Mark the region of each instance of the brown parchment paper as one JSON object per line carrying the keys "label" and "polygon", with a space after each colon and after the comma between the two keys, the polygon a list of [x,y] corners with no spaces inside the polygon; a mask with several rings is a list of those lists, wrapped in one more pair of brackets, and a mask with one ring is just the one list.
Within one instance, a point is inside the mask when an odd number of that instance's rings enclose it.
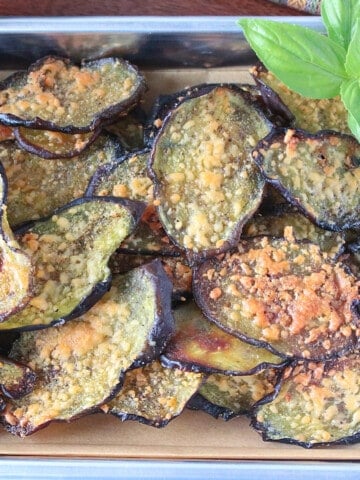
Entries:
{"label": "brown parchment paper", "polygon": [[[128,458],[159,459],[238,460],[340,460],[346,461],[360,460],[360,445],[335,447],[307,450],[300,447],[271,442],[263,442],[260,436],[249,427],[249,421],[246,417],[233,419],[228,422],[217,420],[202,412],[186,411],[164,428],[158,429],[132,421],[122,422],[115,417],[98,414],[84,417],[70,424],[62,423],[55,423],[25,439],[20,439],[0,430],[0,455],[47,457]],[[251,79],[246,68],[228,68],[215,70],[196,69],[144,71],[150,85],[145,100],[145,107],[149,107],[153,98],[160,93],[171,93],[190,85],[206,82],[222,82],[249,83]]]}

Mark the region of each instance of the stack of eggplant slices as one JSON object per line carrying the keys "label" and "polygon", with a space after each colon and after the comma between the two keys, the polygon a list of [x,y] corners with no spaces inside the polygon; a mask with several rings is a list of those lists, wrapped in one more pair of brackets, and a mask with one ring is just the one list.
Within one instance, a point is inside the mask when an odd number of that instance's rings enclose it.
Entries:
{"label": "stack of eggplant slices", "polygon": [[245,414],[264,439],[292,443],[305,447],[360,441],[360,296],[360,145],[348,131],[347,114],[339,100],[306,100],[288,89],[262,67],[253,68],[254,85],[202,84],[157,99],[147,115],[141,107],[147,82],[135,67],[118,57],[87,61],[78,66],[61,57],[46,57],[3,81],[0,92],[1,279],[0,284],[0,415],[3,428],[16,435],[27,436],[55,421],[68,421],[97,412],[162,428],[187,406],[227,420]]}

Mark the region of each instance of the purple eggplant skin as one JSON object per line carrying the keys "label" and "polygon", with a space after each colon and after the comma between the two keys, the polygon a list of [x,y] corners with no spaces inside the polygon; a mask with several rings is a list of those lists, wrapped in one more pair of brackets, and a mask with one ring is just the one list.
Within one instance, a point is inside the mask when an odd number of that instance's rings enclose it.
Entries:
{"label": "purple eggplant skin", "polygon": [[[114,122],[120,115],[124,115],[138,104],[141,97],[145,92],[147,88],[145,78],[141,75],[136,67],[132,65],[126,60],[114,57],[109,57],[92,60],[82,60],[79,67],[92,67],[96,65],[100,66],[107,63],[119,61],[133,72],[139,77],[139,85],[136,91],[133,95],[119,103],[111,106],[98,113],[89,125],[82,127],[76,127],[70,124],[62,127],[53,122],[44,120],[38,117],[28,120],[23,119],[13,114],[0,113],[0,122],[6,125],[15,127],[20,126],[31,128],[58,131],[66,133],[83,133],[95,130]],[[42,67],[44,63],[50,60],[60,60],[69,66],[73,65],[70,59],[62,57],[49,55],[38,60],[30,66],[27,72],[22,71],[12,75],[0,83],[0,91],[10,87],[15,83],[26,84],[27,74],[33,72]]]}
{"label": "purple eggplant skin", "polygon": [[[321,228],[332,231],[339,232],[349,229],[360,229],[360,219],[352,224],[346,223],[341,226],[342,227],[318,219],[302,206],[297,197],[291,194],[282,184],[279,180],[269,177],[264,170],[263,165],[263,155],[260,153],[262,149],[266,150],[271,143],[282,140],[286,134],[287,128],[278,128],[272,130],[265,138],[261,140],[253,151],[253,157],[255,162],[258,166],[264,177],[267,182],[279,191],[279,192],[286,200],[289,203],[295,207],[315,224]],[[322,130],[317,133],[313,134],[300,129],[294,129],[298,138],[302,139],[306,138],[309,139],[320,140],[329,135],[333,135],[341,139],[348,139],[357,142],[352,136],[343,133],[335,132],[331,130]]]}
{"label": "purple eggplant skin", "polygon": [[[70,320],[78,317],[82,315],[86,312],[110,289],[112,277],[111,273],[107,279],[96,284],[88,296],[82,299],[80,303],[67,315],[53,321],[45,325],[30,325],[22,327],[3,329],[4,332],[37,330],[53,326],[59,326]],[[57,210],[49,216],[42,219],[40,221],[46,221],[54,215],[61,214],[61,212],[73,206],[82,204],[89,200],[96,200],[108,202],[114,202],[124,206],[130,211],[136,224],[138,222],[143,212],[145,205],[141,202],[134,201],[115,197],[83,197],[73,201]],[[14,232],[16,236],[22,236],[36,224],[39,220],[34,220],[22,225],[21,227]]]}
{"label": "purple eggplant skin", "polygon": [[266,107],[276,118],[283,119],[283,127],[292,127],[295,121],[295,117],[289,109],[282,100],[278,94],[259,78],[259,73],[266,71],[265,67],[261,64],[258,64],[252,69],[251,73],[256,85],[260,91],[262,99]]}
{"label": "purple eggplant skin", "polygon": [[81,153],[93,143],[97,138],[101,132],[101,128],[92,131],[92,134],[84,145],[80,149],[76,149],[70,150],[65,154],[61,154],[55,153],[27,140],[26,136],[23,135],[19,127],[15,127],[13,130],[17,144],[24,150],[30,153],[38,156],[45,159],[73,158]]}
{"label": "purple eggplant skin", "polygon": [[[236,84],[202,84],[183,91],[177,94],[178,102],[171,105],[173,108],[166,114],[163,122],[161,119],[161,125],[160,129],[156,135],[156,138],[160,136],[171,116],[172,109],[176,108],[188,100],[206,95],[216,88],[220,87],[224,87],[236,92],[241,92],[241,94],[246,101],[253,105],[258,114],[264,118],[264,122],[268,125],[271,132],[274,130],[274,125],[265,115],[259,103],[254,102],[252,95],[248,92],[243,90]],[[261,199],[259,203],[253,211],[248,213],[241,221],[237,223],[228,239],[224,241],[220,248],[213,248],[200,252],[194,252],[178,244],[176,240],[169,235],[169,237],[176,246],[185,252],[190,265],[193,266],[199,264],[208,258],[212,258],[229,250],[238,243],[243,227],[251,218],[261,203]],[[160,185],[153,168],[156,152],[156,142],[152,147],[148,168],[149,175],[153,182],[154,186],[155,197],[159,195]],[[163,109],[167,108],[167,104],[165,104]],[[264,192],[263,190],[262,197]]]}
{"label": "purple eggplant skin", "polygon": [[156,315],[153,329],[148,339],[147,347],[140,357],[134,361],[130,368],[133,369],[141,367],[151,362],[162,353],[175,330],[175,322],[172,313],[172,285],[162,266],[160,259],[154,259],[153,261],[141,267],[145,271],[150,275],[155,286],[156,296]]}
{"label": "purple eggplant skin", "polygon": [[12,399],[18,399],[32,391],[37,377],[35,372],[31,368],[27,366],[0,356],[0,363],[9,363],[14,364],[18,367],[23,370],[23,376],[19,383],[15,383],[11,385],[0,384],[0,388],[4,397]]}
{"label": "purple eggplant skin", "polygon": [[213,418],[218,419],[220,418],[226,421],[241,415],[241,414],[236,413],[229,409],[218,405],[214,404],[203,397],[201,394],[197,393],[190,400],[187,405],[187,409],[199,411],[200,410],[212,416]]}

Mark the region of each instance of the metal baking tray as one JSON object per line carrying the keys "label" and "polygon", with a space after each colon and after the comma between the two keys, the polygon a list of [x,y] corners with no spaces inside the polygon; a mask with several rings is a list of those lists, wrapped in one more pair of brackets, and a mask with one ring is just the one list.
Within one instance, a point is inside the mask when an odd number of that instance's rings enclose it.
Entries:
{"label": "metal baking tray", "polygon": [[[345,471],[347,479],[359,478],[359,465],[349,463],[360,459],[360,446],[354,446],[307,450],[294,446],[263,442],[257,434],[249,429],[247,418],[235,419],[227,423],[213,419],[203,413],[187,411],[162,431],[132,422],[122,423],[114,419],[99,415],[85,417],[72,424],[54,424],[28,438],[22,440],[0,431],[0,478],[49,478],[86,478],[250,478],[266,480],[272,478],[311,478],[314,473],[320,478],[342,478]],[[156,92],[162,89],[161,79],[164,75],[168,78],[167,90],[176,89],[178,78],[183,83],[195,78],[228,81],[241,80],[248,68],[256,59],[236,22],[237,17],[100,17],[18,18],[0,17],[0,73],[3,77],[7,72],[27,67],[32,61],[49,54],[67,55],[74,60],[112,55],[123,56],[149,73]],[[275,17],[272,19],[295,23],[324,31],[319,17]],[[15,467],[19,474],[8,474]],[[328,463],[329,460],[348,463]]]}

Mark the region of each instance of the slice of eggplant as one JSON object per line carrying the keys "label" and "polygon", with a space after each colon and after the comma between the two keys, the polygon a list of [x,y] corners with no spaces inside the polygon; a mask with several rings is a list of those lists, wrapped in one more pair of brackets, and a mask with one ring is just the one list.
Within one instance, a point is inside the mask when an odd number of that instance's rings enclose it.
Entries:
{"label": "slice of eggplant", "polygon": [[33,390],[36,378],[36,374],[30,367],[0,356],[0,388],[4,397],[15,399],[22,397]]}
{"label": "slice of eggplant", "polygon": [[174,314],[176,327],[175,334],[170,341],[161,357],[162,364],[166,366],[175,367],[190,371],[209,373],[221,373],[225,375],[248,375],[253,374],[269,366],[280,368],[284,365],[284,359],[273,354],[265,349],[256,347],[244,342],[222,330],[204,316],[194,302],[181,305],[174,310]]}
{"label": "slice of eggplant", "polygon": [[170,238],[181,248],[185,250],[189,258],[194,262],[227,250],[238,241],[243,226],[259,206],[263,193],[264,183],[257,168],[249,157],[252,145],[269,132],[271,127],[270,123],[251,101],[249,94],[234,86],[217,86],[204,93],[201,89],[196,92],[196,96],[185,100],[166,118],[154,144],[149,168],[155,184],[155,195],[160,219]]}
{"label": "slice of eggplant", "polygon": [[182,412],[187,403],[196,392],[203,381],[204,375],[191,372],[185,372],[175,368],[165,368],[157,361],[138,369],[130,371],[126,373],[123,387],[118,395],[101,409],[106,413],[111,414],[123,421],[130,420],[136,420],[142,423],[156,427],[163,427]]}
{"label": "slice of eggplant", "polygon": [[34,332],[23,332],[15,343],[10,355],[13,359],[30,364],[37,374],[38,378],[33,391],[23,399],[10,402],[2,418],[3,423],[10,432],[22,436],[28,435],[45,426],[52,421],[71,421],[85,414],[97,411],[99,407],[116,395],[121,387],[124,372],[154,360],[162,350],[172,332],[173,322],[170,306],[170,285],[158,261],[154,261],[151,265],[134,270],[128,274],[114,278],[111,289],[94,307],[82,316],[62,326]]}
{"label": "slice of eggplant", "polygon": [[21,149],[11,142],[0,143],[0,160],[4,166],[8,182],[8,216],[11,226],[17,226],[27,221],[44,217],[50,214],[55,210],[75,199],[83,196],[88,184],[89,180],[96,170],[102,165],[115,161],[122,151],[122,147],[116,139],[107,135],[101,135],[88,149],[78,156],[71,159],[46,160]]}
{"label": "slice of eggplant", "polygon": [[153,204],[153,184],[147,173],[147,165],[150,153],[149,149],[143,150],[126,154],[118,159],[117,162],[101,166],[94,174],[89,183],[86,193],[87,196],[98,195],[111,195],[143,201],[147,203],[147,207],[140,222],[135,232],[126,239],[121,246],[121,250],[125,253],[135,253],[145,255],[150,254],[169,255],[180,256],[180,251],[170,240],[163,228]]}
{"label": "slice of eggplant", "polygon": [[83,313],[93,305],[108,289],[110,280],[110,271],[107,265],[109,258],[123,238],[133,230],[144,206],[138,203],[109,197],[95,197],[91,199],[79,199],[58,210],[50,217],[29,224],[16,232],[20,245],[31,258],[35,268],[33,294],[27,306],[21,311],[13,315],[0,325],[0,330],[19,329],[35,329],[62,323]]}
{"label": "slice of eggplant", "polygon": [[124,60],[119,58],[104,58],[96,60],[83,61],[80,67],[73,65],[69,59],[52,56],[48,56],[41,59],[30,66],[27,73],[20,72],[18,76],[13,75],[4,81],[0,88],[0,121],[6,125],[60,131],[66,133],[82,133],[96,130],[102,125],[110,123],[120,115],[125,113],[137,104],[145,89],[145,80],[135,67]]}
{"label": "slice of eggplant", "polygon": [[360,146],[356,139],[351,136],[328,132],[322,132],[313,135],[299,130],[284,130],[270,135],[258,144],[253,153],[254,158],[269,182],[281,191],[288,201],[297,207],[316,224],[322,228],[335,231],[341,231],[345,229],[360,228],[360,202],[358,192],[360,181],[360,168],[359,164]]}
{"label": "slice of eggplant", "polygon": [[244,340],[284,356],[317,360],[323,360],[348,351],[355,346],[360,322],[360,314],[357,307],[359,300],[359,281],[340,263],[335,263],[327,254],[323,254],[315,244],[295,242],[289,234],[288,239],[272,239],[268,237],[260,237],[240,242],[236,251],[226,254],[222,260],[211,259],[203,263],[194,274],[194,295],[197,302],[207,317],[224,329]]}
{"label": "slice of eggplant", "polygon": [[80,154],[93,143],[100,133],[100,129],[85,133],[71,134],[48,130],[41,130],[22,127],[13,128],[15,137],[19,146],[28,152],[46,159],[71,158]]}
{"label": "slice of eggplant", "polygon": [[359,381],[360,359],[358,353],[345,357],[340,357],[324,363],[301,363],[293,368],[286,370],[275,392],[263,400],[255,411],[251,425],[262,435],[264,440],[276,441],[295,444],[308,448],[315,446],[327,446],[331,444],[350,444],[360,441],[360,421],[359,414],[360,394]]}
{"label": "slice of eggplant", "polygon": [[33,284],[32,280],[33,272],[33,266],[29,255],[20,247],[13,234],[8,224],[7,215],[7,207],[6,203],[7,197],[7,186],[5,173],[0,163],[0,266],[0,323],[4,321],[12,315],[22,310],[29,301],[33,292]]}
{"label": "slice of eggplant", "polygon": [[197,404],[203,410],[213,416],[218,417],[228,420],[237,416],[250,413],[258,402],[266,396],[272,394],[275,390],[279,377],[279,370],[269,368],[250,375],[242,376],[230,376],[219,374],[210,375],[199,389],[199,394],[202,398],[195,399],[194,406]]}
{"label": "slice of eggplant", "polygon": [[343,252],[345,243],[344,235],[340,232],[334,232],[322,229],[316,226],[297,210],[286,205],[283,205],[274,209],[272,213],[266,214],[255,214],[252,218],[245,226],[242,234],[242,238],[258,236],[271,236],[279,238],[284,237],[284,232],[287,227],[292,227],[294,237],[298,240],[308,240],[318,245],[323,252],[326,252],[333,257],[336,258]]}
{"label": "slice of eggplant", "polygon": [[299,94],[292,91],[275,77],[272,73],[261,67],[254,67],[252,73],[254,78],[268,107],[275,113],[279,114],[288,120],[288,125],[314,133],[320,130],[332,130],[344,133],[351,133],[348,126],[347,117],[348,113],[339,97],[321,100],[305,98]]}

